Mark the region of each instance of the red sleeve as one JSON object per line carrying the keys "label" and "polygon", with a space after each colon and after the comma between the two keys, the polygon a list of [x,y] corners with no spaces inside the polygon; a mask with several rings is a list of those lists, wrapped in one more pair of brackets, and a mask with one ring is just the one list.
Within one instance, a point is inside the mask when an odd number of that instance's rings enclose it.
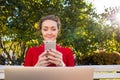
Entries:
{"label": "red sleeve", "polygon": [[26,53],[25,59],[24,62],[24,66],[33,66],[32,63],[32,55],[31,48],[29,48]]}
{"label": "red sleeve", "polygon": [[73,53],[71,49],[68,48],[67,53],[68,51],[67,60],[66,66],[69,66],[67,67],[71,66],[75,66]]}

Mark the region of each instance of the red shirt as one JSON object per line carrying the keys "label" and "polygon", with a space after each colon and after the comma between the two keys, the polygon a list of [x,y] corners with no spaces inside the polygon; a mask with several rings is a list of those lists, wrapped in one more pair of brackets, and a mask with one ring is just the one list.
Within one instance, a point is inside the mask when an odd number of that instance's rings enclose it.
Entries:
{"label": "red shirt", "polygon": [[[33,47],[28,49],[26,54],[25,59],[24,66],[33,66],[37,63],[39,55],[43,52],[44,52],[44,44],[40,45],[42,46],[37,47]],[[56,46],[56,50],[62,53],[63,57],[63,62],[64,62],[66,66],[74,66],[74,59],[72,51],[70,48],[64,47],[57,45]],[[57,66],[54,64],[50,64],[52,65],[48,65],[51,66]]]}

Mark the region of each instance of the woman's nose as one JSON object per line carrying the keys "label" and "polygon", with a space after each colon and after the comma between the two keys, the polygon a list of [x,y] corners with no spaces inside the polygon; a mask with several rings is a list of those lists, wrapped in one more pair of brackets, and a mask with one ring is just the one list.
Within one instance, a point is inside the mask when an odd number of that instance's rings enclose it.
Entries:
{"label": "woman's nose", "polygon": [[49,29],[48,34],[52,34],[52,31],[50,30]]}

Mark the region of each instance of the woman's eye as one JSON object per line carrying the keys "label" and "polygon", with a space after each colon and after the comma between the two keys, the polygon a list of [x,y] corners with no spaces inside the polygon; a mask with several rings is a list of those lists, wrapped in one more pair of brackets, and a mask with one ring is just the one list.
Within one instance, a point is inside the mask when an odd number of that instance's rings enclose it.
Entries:
{"label": "woman's eye", "polygon": [[45,31],[47,31],[47,29],[42,29]]}
{"label": "woman's eye", "polygon": [[56,29],[51,29],[54,31],[56,31]]}

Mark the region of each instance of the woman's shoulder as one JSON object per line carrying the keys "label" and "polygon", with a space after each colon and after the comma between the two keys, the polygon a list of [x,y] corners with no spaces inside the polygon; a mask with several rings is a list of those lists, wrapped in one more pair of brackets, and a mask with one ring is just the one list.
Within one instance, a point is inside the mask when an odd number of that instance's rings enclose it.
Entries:
{"label": "woman's shoulder", "polygon": [[30,50],[36,50],[44,48],[43,45],[38,45],[40,46],[34,46],[27,48]]}
{"label": "woman's shoulder", "polygon": [[65,51],[72,51],[72,49],[70,47],[66,46],[62,46],[58,44],[57,43],[57,48]]}

